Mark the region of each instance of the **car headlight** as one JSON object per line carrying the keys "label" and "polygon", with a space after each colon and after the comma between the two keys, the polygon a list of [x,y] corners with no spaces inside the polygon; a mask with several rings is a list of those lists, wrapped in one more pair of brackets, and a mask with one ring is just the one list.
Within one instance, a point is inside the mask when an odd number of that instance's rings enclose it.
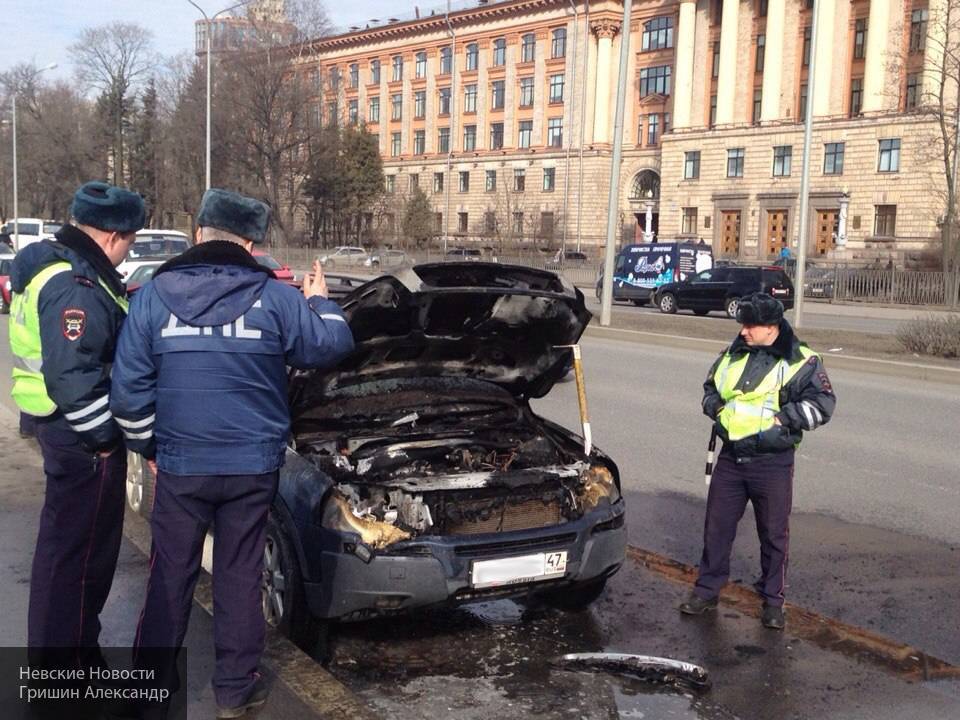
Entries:
{"label": "car headlight", "polygon": [[329,499],[324,505],[322,510],[321,525],[328,529],[357,534],[365,544],[377,549],[411,538],[410,533],[387,523],[366,517],[359,517],[353,513],[349,502],[346,497],[337,491],[333,491]]}
{"label": "car headlight", "polygon": [[592,510],[603,503],[612,504],[618,501],[621,495],[617,487],[612,474],[609,469],[601,465],[593,465],[581,473],[581,480],[583,484],[580,496],[584,511]]}

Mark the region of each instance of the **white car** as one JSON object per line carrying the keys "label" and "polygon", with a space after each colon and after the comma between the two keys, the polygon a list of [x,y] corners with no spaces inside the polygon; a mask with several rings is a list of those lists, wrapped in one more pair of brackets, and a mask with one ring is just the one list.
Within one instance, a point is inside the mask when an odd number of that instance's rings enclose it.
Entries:
{"label": "white car", "polygon": [[30,244],[46,239],[54,239],[55,233],[60,230],[63,224],[50,220],[44,220],[36,218],[21,218],[17,221],[11,220],[0,228],[0,232],[7,233],[10,237],[12,242],[17,243],[16,235],[19,234],[17,251]]}
{"label": "white car", "polygon": [[145,229],[137,232],[136,240],[129,250],[127,257],[117,268],[125,282],[133,270],[145,261],[165,260],[178,255],[187,250],[191,245],[190,238],[185,233],[174,230],[161,230]]}
{"label": "white car", "polygon": [[352,266],[361,267],[365,265],[370,256],[364,248],[352,246],[340,246],[335,248],[333,252],[323,255],[318,258],[320,263],[325,267],[335,267]]}

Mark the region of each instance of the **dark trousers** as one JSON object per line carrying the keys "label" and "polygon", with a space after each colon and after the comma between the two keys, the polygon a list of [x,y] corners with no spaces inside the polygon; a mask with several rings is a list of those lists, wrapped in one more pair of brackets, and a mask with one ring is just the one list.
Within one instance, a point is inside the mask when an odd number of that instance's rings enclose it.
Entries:
{"label": "dark trousers", "polygon": [[729,578],[730,556],[738,524],[749,500],[753,505],[761,551],[761,579],[754,585],[766,604],[779,607],[783,605],[789,546],[789,518],[791,510],[794,463],[793,450],[781,453],[751,458],[750,462],[738,463],[732,455],[721,452],[713,476],[708,495],[704,532],[704,546],[694,593],[705,599],[716,597]]}
{"label": "dark trousers", "polygon": [[95,650],[92,659],[98,655],[98,640],[101,627],[99,617],[110,591],[121,543],[125,493],[126,454],[122,447],[106,458],[98,458],[80,445],[79,437],[60,415],[36,420],[35,429],[43,457],[46,486],[45,502],[41,513],[37,544],[32,567],[29,604],[28,637],[32,662],[42,662],[40,648],[82,648]]}
{"label": "dark trousers", "polygon": [[215,666],[213,682],[217,703],[234,708],[247,700],[258,677],[258,665],[264,647],[265,623],[262,610],[261,587],[266,519],[278,483],[278,472],[259,475],[209,476],[178,476],[160,470],[150,524],[153,537],[147,595],[137,633],[135,654],[139,657],[141,648],[154,650],[146,654],[154,658],[163,657],[163,650],[171,651],[167,661],[171,662],[181,645],[187,629],[195,585],[199,575],[204,538],[212,523],[214,528],[213,571]]}

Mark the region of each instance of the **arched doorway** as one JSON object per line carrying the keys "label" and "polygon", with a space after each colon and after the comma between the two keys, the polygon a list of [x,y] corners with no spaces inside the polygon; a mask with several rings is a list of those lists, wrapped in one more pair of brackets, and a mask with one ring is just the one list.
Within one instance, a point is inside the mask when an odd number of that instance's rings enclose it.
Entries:
{"label": "arched doorway", "polygon": [[636,174],[633,179],[628,199],[636,221],[634,236],[635,242],[651,242],[655,240],[658,234],[660,189],[660,177],[658,173],[649,169],[645,169]]}

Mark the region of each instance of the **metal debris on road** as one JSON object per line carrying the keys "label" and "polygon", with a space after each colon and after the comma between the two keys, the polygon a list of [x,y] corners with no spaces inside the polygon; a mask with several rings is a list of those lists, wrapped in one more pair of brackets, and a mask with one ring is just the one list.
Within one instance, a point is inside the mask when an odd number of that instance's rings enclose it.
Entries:
{"label": "metal debris on road", "polygon": [[692,663],[652,656],[616,653],[570,653],[557,658],[553,664],[564,669],[599,671],[629,675],[645,681],[695,690],[708,690],[710,686],[707,670]]}

